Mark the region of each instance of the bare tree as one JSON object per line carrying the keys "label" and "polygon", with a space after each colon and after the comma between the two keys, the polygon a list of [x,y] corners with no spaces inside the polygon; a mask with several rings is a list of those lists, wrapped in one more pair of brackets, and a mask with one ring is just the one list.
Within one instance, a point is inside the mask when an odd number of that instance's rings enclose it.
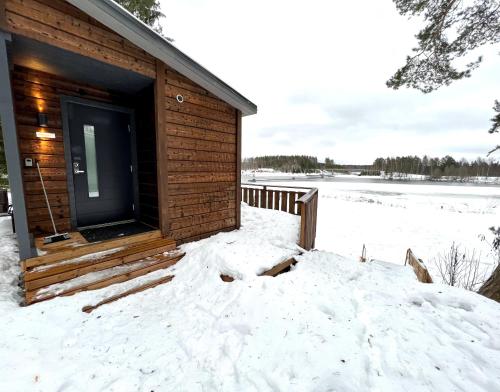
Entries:
{"label": "bare tree", "polygon": [[486,278],[485,272],[481,268],[481,259],[474,250],[470,252],[466,250],[462,250],[453,242],[450,249],[444,253],[439,255],[434,261],[443,282],[448,285],[463,288],[472,291],[476,291]]}

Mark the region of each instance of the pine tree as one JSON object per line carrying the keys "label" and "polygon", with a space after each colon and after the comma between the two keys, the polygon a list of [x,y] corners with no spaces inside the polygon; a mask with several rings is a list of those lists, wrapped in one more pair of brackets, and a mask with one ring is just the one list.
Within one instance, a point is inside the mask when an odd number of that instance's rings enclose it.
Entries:
{"label": "pine tree", "polygon": [[[394,75],[387,82],[388,87],[397,89],[403,86],[418,89],[425,93],[429,93],[442,86],[446,86],[457,80],[470,77],[473,70],[479,67],[483,59],[482,55],[459,69],[456,65],[456,60],[461,59],[472,51],[481,49],[488,45],[496,45],[500,43],[500,0],[480,0],[472,2],[467,2],[456,0],[394,0],[396,7],[402,15],[422,18],[425,24],[421,31],[416,35],[418,45],[413,50],[413,55],[407,57],[405,65],[398,69]],[[489,131],[491,133],[500,132],[500,102],[496,101],[493,108],[496,114],[492,119],[492,126]],[[500,149],[499,145],[489,153]]]}
{"label": "pine tree", "polygon": [[[135,16],[146,24],[153,28],[154,30],[160,34],[162,33],[162,28],[159,22],[164,16],[160,9],[160,4],[158,0],[115,0]],[[166,38],[170,41],[174,41],[170,38]]]}

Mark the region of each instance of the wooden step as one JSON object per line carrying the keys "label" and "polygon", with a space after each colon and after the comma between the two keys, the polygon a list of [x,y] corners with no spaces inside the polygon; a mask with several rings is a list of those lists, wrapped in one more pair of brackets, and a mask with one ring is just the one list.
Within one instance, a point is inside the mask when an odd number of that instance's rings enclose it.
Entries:
{"label": "wooden step", "polygon": [[125,264],[143,259],[147,257],[155,255],[175,249],[176,245],[174,240],[168,239],[161,239],[131,246],[103,258],[95,260],[88,260],[81,263],[72,263],[60,265],[41,271],[26,272],[24,276],[25,285],[25,289],[30,291],[56,283],[72,279],[86,274],[92,272],[108,269],[118,265]]}
{"label": "wooden step", "polygon": [[[128,264],[129,267],[126,272],[118,270],[110,276],[103,276],[107,273],[101,270],[101,274],[97,273],[95,277],[89,281],[82,284],[75,283],[73,287],[70,280],[63,283],[68,287],[57,292],[57,285],[51,285],[54,291],[50,291],[50,286],[26,292],[26,303],[30,304],[47,300],[59,296],[65,296],[72,295],[79,292],[103,288],[117,283],[121,283],[130,280],[157,270],[167,268],[177,263],[184,255],[184,253],[176,252],[170,252],[170,254],[162,255],[158,255],[150,260],[139,260],[133,263]],[[116,269],[124,266],[119,265],[114,267]]]}
{"label": "wooden step", "polygon": [[170,282],[174,277],[174,275],[170,275],[154,280],[146,284],[139,285],[131,289],[125,291],[121,293],[114,295],[99,302],[96,305],[86,306],[82,308],[83,312],[89,313],[101,306],[113,302],[130,295],[158,286],[158,285]]}
{"label": "wooden step", "polygon": [[55,263],[59,261],[70,259],[89,254],[108,250],[119,247],[162,238],[162,233],[158,230],[148,232],[134,235],[126,236],[110,240],[73,247],[64,248],[63,250],[32,258],[26,259],[23,263],[24,270],[39,266]]}

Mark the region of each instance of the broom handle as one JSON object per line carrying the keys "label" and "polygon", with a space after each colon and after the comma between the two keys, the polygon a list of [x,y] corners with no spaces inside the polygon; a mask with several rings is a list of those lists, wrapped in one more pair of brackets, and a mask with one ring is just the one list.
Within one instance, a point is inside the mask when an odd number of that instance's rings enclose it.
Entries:
{"label": "broom handle", "polygon": [[54,232],[54,234],[58,234],[57,231],[53,217],[50,205],[46,191],[46,190],[43,179],[40,169],[38,161],[36,163],[38,172],[41,182],[43,191],[48,209],[53,228]]}

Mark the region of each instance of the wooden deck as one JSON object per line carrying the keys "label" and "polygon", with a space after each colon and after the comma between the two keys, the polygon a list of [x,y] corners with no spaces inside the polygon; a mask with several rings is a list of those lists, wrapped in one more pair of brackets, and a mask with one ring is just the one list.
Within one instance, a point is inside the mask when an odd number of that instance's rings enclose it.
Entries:
{"label": "wooden deck", "polygon": [[175,240],[168,238],[163,238],[159,230],[95,243],[89,243],[78,233],[71,233],[71,239],[48,245],[44,245],[41,240],[36,240],[41,256],[25,260],[23,264],[25,296],[26,305],[60,296],[72,295],[78,292],[103,288],[112,284],[119,283],[147,274],[153,271],[170,267],[185,255],[177,250]]}

